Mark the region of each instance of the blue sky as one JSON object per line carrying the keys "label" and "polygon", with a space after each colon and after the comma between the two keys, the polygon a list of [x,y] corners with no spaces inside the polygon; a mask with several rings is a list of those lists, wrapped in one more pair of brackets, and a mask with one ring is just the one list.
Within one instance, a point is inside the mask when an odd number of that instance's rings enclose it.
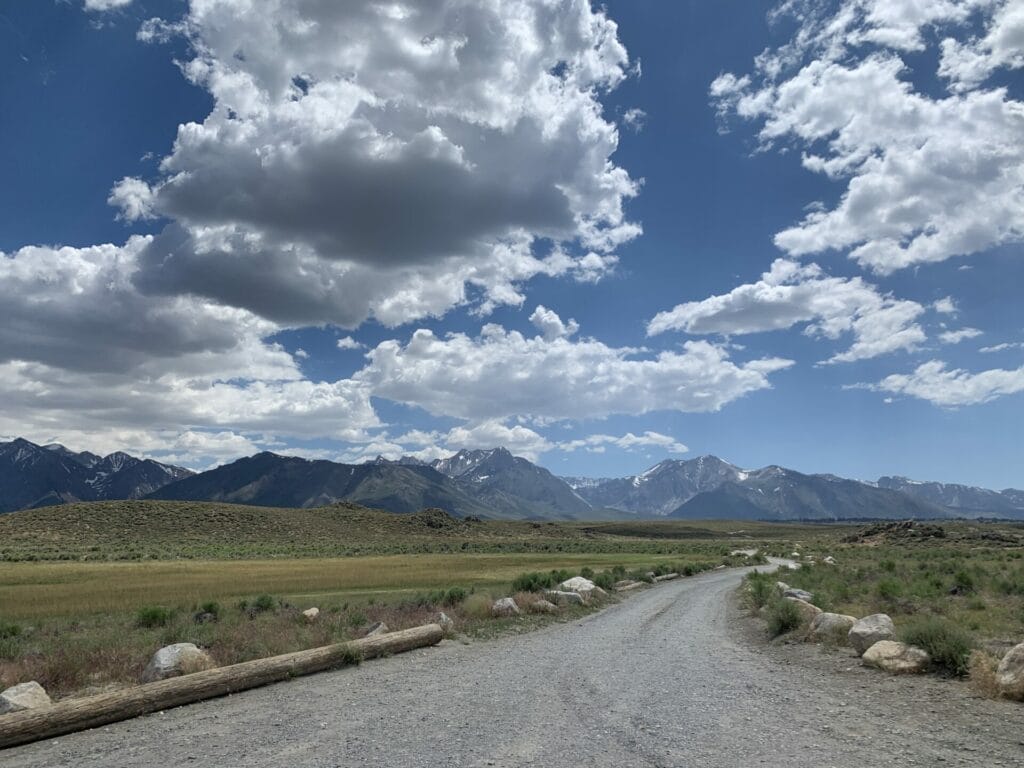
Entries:
{"label": "blue sky", "polygon": [[122,448],[203,468],[263,449],[351,461],[409,453],[428,458],[466,447],[507,446],[563,475],[630,475],[662,459],[713,453],[746,467],[772,464],[862,478],[896,474],[997,487],[1021,486],[1024,455],[1024,259],[1024,11],[1020,2],[997,0],[717,2],[498,3],[489,8],[461,2],[314,4],[277,0],[255,19],[240,2],[13,2],[0,11],[0,241],[0,298],[11,314],[0,334],[0,433],[101,451]]}

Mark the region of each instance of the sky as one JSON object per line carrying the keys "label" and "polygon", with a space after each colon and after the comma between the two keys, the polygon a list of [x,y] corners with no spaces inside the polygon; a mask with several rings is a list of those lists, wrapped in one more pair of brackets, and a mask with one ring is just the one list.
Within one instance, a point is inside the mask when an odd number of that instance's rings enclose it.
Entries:
{"label": "sky", "polygon": [[121,450],[202,469],[262,450],[349,462],[408,454],[426,459],[499,444],[562,475],[625,477],[664,459],[714,454],[747,468],[772,464],[863,479],[889,474],[1002,488],[1024,483],[1024,0],[609,0],[373,1],[251,0],[7,0],[0,11],[0,435],[100,452]]}

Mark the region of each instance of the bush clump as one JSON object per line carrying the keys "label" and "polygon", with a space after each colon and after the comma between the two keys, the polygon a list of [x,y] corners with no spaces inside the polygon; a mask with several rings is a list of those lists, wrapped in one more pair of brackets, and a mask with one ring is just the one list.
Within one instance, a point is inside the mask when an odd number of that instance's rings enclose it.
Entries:
{"label": "bush clump", "polygon": [[780,598],[776,598],[767,603],[766,616],[769,634],[774,638],[796,629],[801,625],[803,618],[798,606],[791,601]]}
{"label": "bush clump", "polygon": [[153,628],[164,627],[168,625],[172,619],[173,613],[170,609],[160,606],[147,606],[138,610],[135,620],[135,626],[139,628]]}
{"label": "bush clump", "polygon": [[921,648],[929,653],[933,666],[938,669],[959,676],[967,675],[970,669],[970,656],[976,645],[970,635],[949,621],[934,617],[930,617],[917,620],[907,626],[901,633],[902,641]]}
{"label": "bush clump", "polygon": [[774,592],[774,587],[771,579],[766,574],[755,571],[747,576],[749,600],[754,608],[759,609],[765,606],[770,600]]}

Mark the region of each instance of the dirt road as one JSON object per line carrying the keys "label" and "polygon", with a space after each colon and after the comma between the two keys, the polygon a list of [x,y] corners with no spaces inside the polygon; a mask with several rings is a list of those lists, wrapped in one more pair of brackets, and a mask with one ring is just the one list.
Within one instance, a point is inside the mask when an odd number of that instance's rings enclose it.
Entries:
{"label": "dirt road", "polygon": [[3,768],[223,766],[293,768],[351,766],[788,766],[1016,766],[1024,763],[1024,705],[978,699],[962,684],[929,678],[895,679],[861,668],[853,657],[825,654],[812,647],[766,647],[729,599],[743,573],[721,571],[659,585],[586,619],[527,634],[467,645],[455,642],[350,669],[297,680],[0,753]]}

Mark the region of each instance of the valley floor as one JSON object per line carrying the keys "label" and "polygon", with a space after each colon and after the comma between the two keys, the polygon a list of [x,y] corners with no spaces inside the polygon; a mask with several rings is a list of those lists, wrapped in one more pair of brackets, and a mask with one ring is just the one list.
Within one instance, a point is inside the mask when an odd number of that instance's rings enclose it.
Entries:
{"label": "valley floor", "polygon": [[759,631],[734,605],[733,594],[744,571],[734,569],[661,584],[590,617],[527,634],[468,644],[446,641],[439,647],[253,691],[4,752],[5,768],[130,765],[149,768],[198,765],[281,767],[386,765],[391,766],[753,766],[1005,766],[1018,765],[1024,746],[1024,705],[976,698],[967,686],[930,677],[896,679],[861,668],[856,660],[806,646],[766,646]]}

